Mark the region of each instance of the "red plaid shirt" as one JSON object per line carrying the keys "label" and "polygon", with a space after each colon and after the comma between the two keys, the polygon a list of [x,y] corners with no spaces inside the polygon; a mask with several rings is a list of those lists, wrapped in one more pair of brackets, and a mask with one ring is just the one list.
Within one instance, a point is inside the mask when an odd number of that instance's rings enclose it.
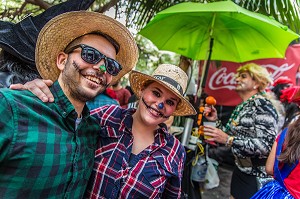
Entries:
{"label": "red plaid shirt", "polygon": [[140,198],[180,198],[181,192],[181,182],[185,157],[185,152],[184,148],[176,138],[168,133],[164,124],[156,131],[154,143],[148,147],[139,154],[135,156],[131,156],[133,137],[131,130],[133,121],[132,116],[135,110],[131,109],[126,110],[114,105],[97,108],[91,112],[94,117],[98,118],[101,126],[101,136],[98,148],[95,153],[95,159],[94,168],[85,195],[86,198]]}

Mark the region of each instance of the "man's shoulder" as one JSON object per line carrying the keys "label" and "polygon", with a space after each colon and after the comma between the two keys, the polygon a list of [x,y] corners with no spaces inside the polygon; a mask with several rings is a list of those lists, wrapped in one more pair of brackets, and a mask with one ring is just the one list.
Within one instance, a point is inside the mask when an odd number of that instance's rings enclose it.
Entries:
{"label": "man's shoulder", "polygon": [[23,104],[21,105],[29,104],[33,104],[39,101],[42,102],[41,100],[40,100],[34,95],[29,91],[25,90],[14,90],[7,88],[1,88],[0,91],[0,100],[2,105],[6,104],[10,104],[10,106],[14,106],[18,104]]}
{"label": "man's shoulder", "polygon": [[1,97],[5,97],[7,98],[12,97],[16,97],[20,98],[24,97],[25,98],[29,97],[34,98],[38,98],[29,91],[27,90],[14,90],[7,88],[1,88],[0,91]]}

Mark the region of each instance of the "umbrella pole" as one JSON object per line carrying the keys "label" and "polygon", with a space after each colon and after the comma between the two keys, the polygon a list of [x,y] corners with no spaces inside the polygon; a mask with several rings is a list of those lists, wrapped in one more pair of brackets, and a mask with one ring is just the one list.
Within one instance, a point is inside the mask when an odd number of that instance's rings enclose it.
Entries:
{"label": "umbrella pole", "polygon": [[213,46],[214,38],[211,38],[210,41],[209,51],[208,58],[203,69],[204,71],[203,77],[202,80],[201,85],[202,91],[205,87],[206,82],[208,71],[208,70],[210,63],[212,51]]}
{"label": "umbrella pole", "polygon": [[210,36],[209,34],[210,38],[210,41],[208,55],[207,61],[205,63],[203,70],[204,71],[203,76],[201,83],[201,90],[204,90],[206,82],[208,71],[208,70],[210,63],[212,52],[213,44],[214,40],[213,35],[214,26],[216,17],[216,13],[213,13],[212,22],[211,21]]}

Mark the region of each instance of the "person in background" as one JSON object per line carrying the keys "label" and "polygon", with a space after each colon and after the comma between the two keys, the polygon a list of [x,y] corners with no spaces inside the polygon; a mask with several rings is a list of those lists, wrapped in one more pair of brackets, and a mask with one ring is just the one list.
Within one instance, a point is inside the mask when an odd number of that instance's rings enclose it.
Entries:
{"label": "person in background", "polygon": [[[93,167],[96,144],[100,129],[97,120],[90,116],[90,112],[85,103],[93,98],[105,89],[110,82],[116,81],[135,66],[138,56],[137,46],[134,39],[126,27],[114,19],[96,12],[79,11],[65,13],[50,20],[39,33],[35,51],[36,55],[35,59],[37,68],[42,77],[54,81],[50,89],[55,97],[54,103],[44,103],[27,91],[16,91],[5,88],[1,89],[0,94],[1,107],[0,132],[0,197],[5,198],[82,198]],[[88,18],[89,23],[85,23]]]}
{"label": "person in background", "polygon": [[119,103],[116,96],[115,92],[109,87],[104,90],[106,91],[104,91],[98,95],[93,99],[89,101],[86,103],[90,111],[101,106],[108,105],[112,104],[119,105]]}
{"label": "person in background", "polygon": [[123,108],[127,108],[128,102],[129,99],[131,95],[129,91],[126,89],[122,87],[121,82],[120,80],[118,81],[114,84],[112,84],[112,87],[116,94],[116,95],[121,107]]}
{"label": "person in background", "polygon": [[134,94],[132,94],[128,100],[127,108],[137,108],[138,103],[138,99],[136,95]]}
{"label": "person in background", "polygon": [[280,100],[280,96],[281,96],[283,90],[288,88],[292,86],[293,84],[292,80],[288,77],[286,76],[282,76],[284,77],[280,77],[275,80],[270,91],[274,94],[276,99],[281,101],[281,109],[279,109],[278,114],[278,129],[277,131],[278,133],[282,131],[282,129],[284,129],[289,119],[290,115],[291,112],[295,112],[293,111],[296,107],[295,104],[286,103],[285,101]]}
{"label": "person in background", "polygon": [[300,113],[300,106],[299,108],[300,100],[299,96],[300,90],[300,86],[293,86],[282,90],[282,93],[280,97],[280,101],[284,104],[286,111],[286,115],[284,124],[282,128],[282,130],[285,128],[299,117]]}
{"label": "person in background", "polygon": [[284,77],[280,77],[275,80],[272,86],[272,89],[271,90],[275,95],[277,99],[280,99],[281,93],[282,95],[282,90],[286,89],[292,86],[293,86],[293,82],[292,81],[289,77],[283,76]]}
{"label": "person in background", "polygon": [[130,93],[132,95],[135,93],[133,92],[130,85],[126,85],[125,89],[127,89]]}
{"label": "person in background", "polygon": [[236,107],[225,127],[218,119],[216,109],[211,106],[205,106],[204,114],[208,120],[217,122],[217,128],[205,125],[204,134],[212,137],[207,140],[224,144],[230,148],[235,158],[236,165],[234,169],[231,181],[231,197],[237,199],[245,199],[249,198],[255,194],[259,188],[258,185],[264,183],[269,176],[265,171],[265,163],[275,139],[277,132],[276,132],[278,116],[276,109],[266,94],[265,90],[268,84],[272,82],[270,75],[266,69],[254,63],[250,63],[237,68],[236,81],[236,91],[242,99],[244,101]]}
{"label": "person in background", "polygon": [[[271,151],[267,160],[266,167],[266,172],[274,177],[274,180],[268,183],[253,196],[252,199],[269,198],[283,198],[287,199],[300,198],[300,186],[299,182],[300,168],[299,163],[300,155],[299,157],[300,151],[299,147],[300,139],[300,125],[299,108],[298,109],[298,113],[294,115],[294,119],[290,123],[277,137],[276,141],[274,143]],[[295,86],[282,90],[282,94],[280,98],[286,100],[290,103],[295,103],[299,107],[300,105],[300,86]]]}

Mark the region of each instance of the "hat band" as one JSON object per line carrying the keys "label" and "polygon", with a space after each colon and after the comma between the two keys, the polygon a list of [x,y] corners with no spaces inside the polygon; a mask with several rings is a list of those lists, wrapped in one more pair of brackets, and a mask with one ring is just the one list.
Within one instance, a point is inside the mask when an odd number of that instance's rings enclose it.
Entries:
{"label": "hat band", "polygon": [[174,87],[178,90],[181,95],[183,95],[183,90],[180,84],[174,80],[169,77],[161,75],[154,75],[153,77],[158,80],[166,82]]}

